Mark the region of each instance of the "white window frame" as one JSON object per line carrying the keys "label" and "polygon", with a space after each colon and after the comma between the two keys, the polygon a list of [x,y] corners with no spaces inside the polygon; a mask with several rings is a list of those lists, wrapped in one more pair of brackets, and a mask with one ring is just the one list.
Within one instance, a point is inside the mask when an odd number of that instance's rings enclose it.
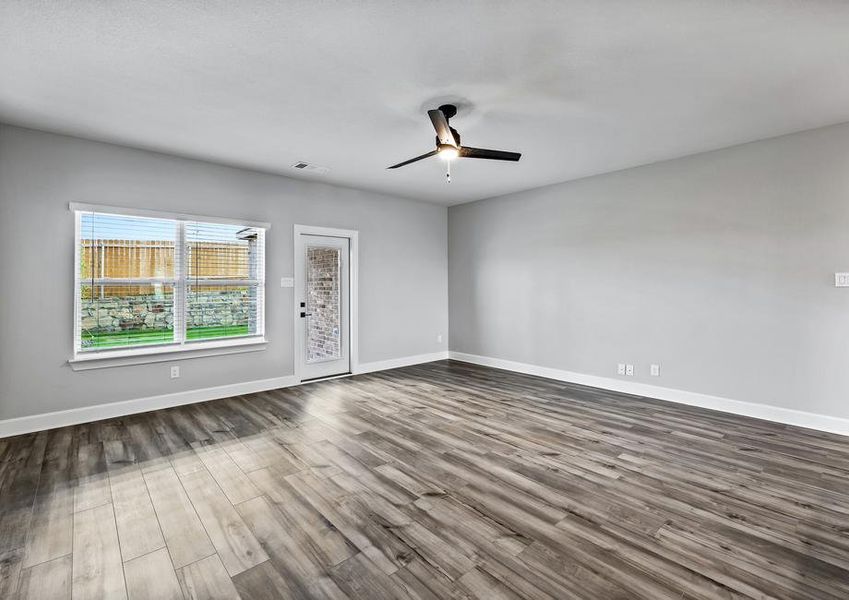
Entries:
{"label": "white window frame", "polygon": [[[68,362],[75,371],[106,367],[150,363],[217,355],[265,350],[268,341],[265,335],[265,232],[271,228],[270,223],[237,219],[79,203],[70,203],[69,208],[74,214],[75,224],[74,249],[74,329],[72,358]],[[174,279],[166,278],[162,282],[173,283],[174,313],[174,341],[166,344],[142,345],[131,348],[92,350],[81,350],[80,345],[81,334],[80,259],[81,215],[85,212],[176,220],[177,228]],[[229,224],[255,228],[261,231],[262,251],[257,254],[256,279],[244,280],[216,280],[215,285],[241,285],[247,283],[257,286],[257,293],[260,298],[257,320],[257,333],[253,335],[206,340],[186,340],[184,335],[187,306],[187,288],[192,282],[188,279],[187,267],[186,226],[187,222],[218,223]],[[114,282],[126,285],[146,285],[160,280],[150,279],[131,280],[121,279]]]}

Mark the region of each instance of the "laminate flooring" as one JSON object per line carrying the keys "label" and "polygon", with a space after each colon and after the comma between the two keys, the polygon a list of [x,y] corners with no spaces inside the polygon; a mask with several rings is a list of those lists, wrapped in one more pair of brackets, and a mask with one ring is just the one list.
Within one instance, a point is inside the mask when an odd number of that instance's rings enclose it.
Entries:
{"label": "laminate flooring", "polygon": [[0,439],[0,598],[48,599],[438,599],[686,599],[779,598],[816,600],[849,599],[849,438],[451,361],[431,363]]}

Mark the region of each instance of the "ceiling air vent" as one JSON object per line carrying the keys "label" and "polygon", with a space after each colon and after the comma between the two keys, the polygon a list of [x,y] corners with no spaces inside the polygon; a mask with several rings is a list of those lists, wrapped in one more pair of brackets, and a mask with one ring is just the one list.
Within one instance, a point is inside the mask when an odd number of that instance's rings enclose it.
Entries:
{"label": "ceiling air vent", "polygon": [[312,164],[305,162],[298,162],[290,166],[295,169],[315,174],[324,174],[330,171],[329,167],[320,166]]}

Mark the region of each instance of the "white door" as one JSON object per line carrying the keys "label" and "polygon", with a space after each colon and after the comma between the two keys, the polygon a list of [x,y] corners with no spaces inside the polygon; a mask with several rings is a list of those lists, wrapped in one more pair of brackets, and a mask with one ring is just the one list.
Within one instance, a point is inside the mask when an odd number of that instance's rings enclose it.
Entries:
{"label": "white door", "polygon": [[301,381],[348,373],[351,371],[350,356],[350,242],[348,238],[298,233],[296,240],[296,260],[300,262],[300,277],[296,277],[298,334],[302,342],[299,353],[300,368],[299,372]]}

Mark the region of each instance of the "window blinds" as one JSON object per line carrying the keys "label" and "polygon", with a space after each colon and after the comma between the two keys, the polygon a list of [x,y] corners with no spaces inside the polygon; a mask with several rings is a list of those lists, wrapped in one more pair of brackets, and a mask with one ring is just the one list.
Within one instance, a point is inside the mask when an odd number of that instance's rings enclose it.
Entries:
{"label": "window blinds", "polygon": [[264,262],[265,228],[255,226],[84,211],[77,211],[77,252],[75,349],[79,352],[168,344],[189,344],[196,341],[264,335]]}
{"label": "window blinds", "polygon": [[264,295],[263,266],[264,229],[225,224],[194,222],[186,222],[185,227],[186,259],[186,314],[188,339],[204,339],[242,335],[255,335],[263,330],[261,307]]}

